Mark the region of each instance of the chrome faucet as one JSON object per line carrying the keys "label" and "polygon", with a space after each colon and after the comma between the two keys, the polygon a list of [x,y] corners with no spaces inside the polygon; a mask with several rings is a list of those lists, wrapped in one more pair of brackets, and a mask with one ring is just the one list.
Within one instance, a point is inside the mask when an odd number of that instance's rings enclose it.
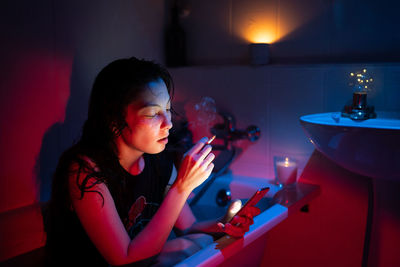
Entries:
{"label": "chrome faucet", "polygon": [[236,129],[236,122],[234,118],[230,115],[225,113],[218,113],[223,117],[224,121],[223,123],[215,124],[211,129],[212,134],[216,135],[216,138],[224,139],[224,146],[227,147],[229,141],[234,141],[242,139],[247,139],[252,142],[254,142],[259,139],[260,135],[260,128],[254,125],[247,126],[246,130],[242,130]]}

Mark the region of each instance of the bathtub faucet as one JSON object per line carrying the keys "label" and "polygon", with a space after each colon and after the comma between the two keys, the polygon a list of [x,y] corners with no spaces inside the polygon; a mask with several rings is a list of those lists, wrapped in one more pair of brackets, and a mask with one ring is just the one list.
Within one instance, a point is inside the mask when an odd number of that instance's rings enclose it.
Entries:
{"label": "bathtub faucet", "polygon": [[236,129],[236,122],[233,116],[224,113],[220,113],[224,120],[224,123],[215,124],[211,129],[211,133],[217,136],[216,137],[224,140],[226,145],[229,141],[233,141],[243,139],[247,139],[252,142],[254,142],[259,139],[260,135],[260,128],[254,125],[247,126],[246,130],[242,130]]}

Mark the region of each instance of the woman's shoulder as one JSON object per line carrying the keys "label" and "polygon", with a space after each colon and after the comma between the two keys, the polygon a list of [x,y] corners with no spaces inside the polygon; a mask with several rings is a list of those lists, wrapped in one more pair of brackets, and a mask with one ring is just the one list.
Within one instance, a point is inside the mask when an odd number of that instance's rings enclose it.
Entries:
{"label": "woman's shoulder", "polygon": [[89,190],[104,191],[104,185],[106,185],[105,181],[102,176],[99,166],[96,164],[95,160],[87,155],[83,154],[79,154],[74,160],[70,162],[68,173],[68,184],[70,195],[70,197],[81,197],[83,192]]}
{"label": "woman's shoulder", "polygon": [[98,166],[92,158],[86,155],[82,154],[78,155],[77,155],[75,159],[71,160],[68,165],[68,175],[70,178],[73,177],[80,176],[81,179],[84,176],[91,175],[91,174],[99,172],[100,170]]}
{"label": "woman's shoulder", "polygon": [[98,172],[100,172],[100,168],[99,168],[98,164],[95,163],[95,160],[88,156],[84,154],[81,154],[77,156],[79,160],[84,166],[85,167],[89,169],[89,171]]}

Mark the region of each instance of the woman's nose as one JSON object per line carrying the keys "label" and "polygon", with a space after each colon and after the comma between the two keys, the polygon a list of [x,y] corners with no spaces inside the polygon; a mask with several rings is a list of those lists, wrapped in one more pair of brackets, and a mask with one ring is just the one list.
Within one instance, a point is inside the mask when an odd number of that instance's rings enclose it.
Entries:
{"label": "woman's nose", "polygon": [[173,126],[171,119],[171,115],[167,113],[166,114],[165,112],[164,117],[162,128],[164,128],[171,129]]}

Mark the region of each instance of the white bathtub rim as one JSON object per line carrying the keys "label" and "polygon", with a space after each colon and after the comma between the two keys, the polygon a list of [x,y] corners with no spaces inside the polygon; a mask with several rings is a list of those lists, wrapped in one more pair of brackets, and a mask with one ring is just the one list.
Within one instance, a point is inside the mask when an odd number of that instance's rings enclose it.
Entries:
{"label": "white bathtub rim", "polygon": [[[266,210],[256,217],[254,219],[254,224],[250,227],[250,231],[243,236],[243,246],[240,246],[239,239],[228,246],[235,253],[239,252],[243,247],[245,247],[260,237],[271,229],[278,224],[287,218],[288,214],[288,209],[280,204],[276,204]],[[183,267],[196,266],[216,266],[222,262],[227,259],[217,247],[216,249],[217,243],[214,242],[205,248],[191,256],[186,259],[175,266]]]}
{"label": "white bathtub rim", "polygon": [[[211,186],[199,200],[195,205],[210,204],[209,200],[212,200],[212,202],[220,189],[230,190],[232,199],[236,199],[249,198],[254,192],[260,188],[267,186],[271,188],[265,197],[271,198],[281,189],[278,185],[274,184],[272,179],[259,177],[260,178],[243,176],[230,173],[217,177]],[[245,193],[240,188],[244,188],[242,187],[246,188]],[[211,204],[215,204],[213,202]]]}

